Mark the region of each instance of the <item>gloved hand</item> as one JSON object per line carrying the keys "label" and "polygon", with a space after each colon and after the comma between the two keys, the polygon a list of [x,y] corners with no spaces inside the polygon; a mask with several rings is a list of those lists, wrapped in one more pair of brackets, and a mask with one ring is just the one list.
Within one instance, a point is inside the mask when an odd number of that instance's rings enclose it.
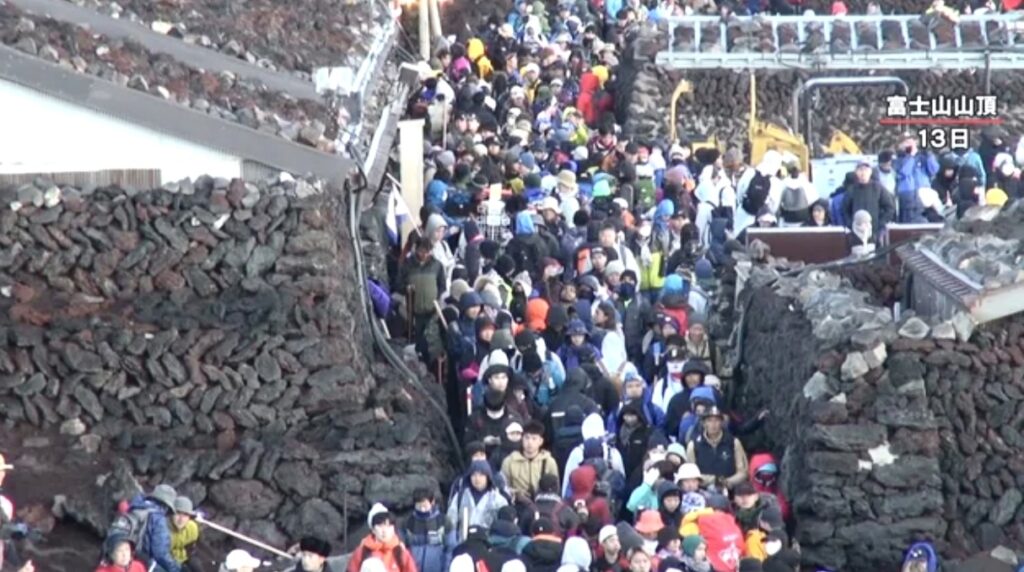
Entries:
{"label": "gloved hand", "polygon": [[643,482],[652,488],[660,476],[660,471],[656,468],[649,468],[644,474]]}

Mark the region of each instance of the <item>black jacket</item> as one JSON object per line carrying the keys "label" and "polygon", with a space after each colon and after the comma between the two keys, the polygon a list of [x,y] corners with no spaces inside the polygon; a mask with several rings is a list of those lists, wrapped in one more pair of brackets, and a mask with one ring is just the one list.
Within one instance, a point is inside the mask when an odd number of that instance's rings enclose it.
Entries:
{"label": "black jacket", "polygon": [[643,359],[642,343],[648,324],[653,321],[653,311],[649,302],[638,292],[628,303],[617,299],[615,305],[617,310],[622,318],[622,325],[627,354],[632,363],[641,363]]}
{"label": "black jacket", "polygon": [[871,181],[867,183],[856,182],[848,188],[843,200],[842,207],[845,219],[848,225],[852,227],[854,215],[857,211],[864,210],[871,215],[874,229],[876,233],[887,224],[894,220],[895,208],[892,195],[876,182]]}
{"label": "black jacket", "polygon": [[536,538],[527,544],[522,553],[522,559],[527,570],[531,572],[556,572],[560,566],[563,548],[563,544],[552,539],[542,538]]}

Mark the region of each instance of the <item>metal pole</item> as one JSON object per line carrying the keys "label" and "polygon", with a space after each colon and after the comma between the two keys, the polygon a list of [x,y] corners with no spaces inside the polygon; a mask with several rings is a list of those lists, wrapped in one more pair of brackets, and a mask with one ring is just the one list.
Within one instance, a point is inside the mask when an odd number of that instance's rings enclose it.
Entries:
{"label": "metal pole", "polygon": [[986,50],[985,55],[985,95],[992,95],[991,86],[991,51]]}
{"label": "metal pole", "polygon": [[419,33],[420,55],[423,60],[429,62],[431,56],[430,49],[430,38],[429,9],[428,0],[419,0]]}
{"label": "metal pole", "polygon": [[207,520],[201,515],[196,515],[195,520],[199,523],[218,531],[248,543],[279,556],[292,560],[295,559],[294,555],[289,554],[252,538]]}

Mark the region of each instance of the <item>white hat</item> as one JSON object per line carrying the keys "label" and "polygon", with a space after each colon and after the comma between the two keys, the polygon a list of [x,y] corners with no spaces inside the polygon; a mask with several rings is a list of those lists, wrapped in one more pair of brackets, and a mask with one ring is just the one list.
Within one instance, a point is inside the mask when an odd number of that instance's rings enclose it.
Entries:
{"label": "white hat", "polygon": [[694,479],[698,479],[702,476],[699,467],[693,463],[684,463],[680,468],[676,476],[677,481],[679,480]]}
{"label": "white hat", "polygon": [[605,525],[600,529],[598,537],[599,543],[603,543],[610,538],[618,535],[617,528],[613,525]]}
{"label": "white hat", "polygon": [[449,568],[449,572],[474,572],[474,562],[472,557],[468,554],[461,554],[453,559]]}
{"label": "white hat", "polygon": [[387,513],[388,509],[384,505],[380,503],[375,503],[371,508],[368,514],[367,519],[367,524],[371,529],[374,517],[378,514]]}
{"label": "white hat", "polygon": [[244,567],[253,568],[258,568],[261,564],[260,560],[250,555],[247,551],[241,549],[237,549],[230,552],[227,556],[224,563],[224,569],[231,571],[235,571]]}
{"label": "white hat", "polygon": [[560,211],[560,206],[558,200],[552,196],[548,196],[543,199],[539,204],[538,210],[541,211],[547,210]]}
{"label": "white hat", "polygon": [[501,572],[526,572],[526,567],[522,560],[517,559],[513,559],[505,563],[501,568]]}
{"label": "white hat", "polygon": [[720,389],[722,385],[721,379],[717,375],[709,374],[704,377],[704,385],[707,386]]}
{"label": "white hat", "polygon": [[517,432],[522,434],[523,430],[523,426],[517,422],[511,422],[505,429],[505,433],[508,434]]}

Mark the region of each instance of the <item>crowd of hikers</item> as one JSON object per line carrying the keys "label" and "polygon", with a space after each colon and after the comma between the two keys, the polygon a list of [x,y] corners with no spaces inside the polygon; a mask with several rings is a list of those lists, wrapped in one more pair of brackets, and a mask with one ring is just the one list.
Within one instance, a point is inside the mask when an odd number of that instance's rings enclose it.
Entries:
{"label": "crowd of hikers", "polygon": [[[425,119],[426,166],[423,207],[411,235],[396,245],[389,287],[381,281],[369,284],[379,316],[405,330],[416,353],[446,387],[453,425],[461,435],[467,468],[446,491],[416,490],[410,515],[400,518],[380,503],[369,510],[367,535],[347,558],[337,558],[328,542],[311,534],[291,548],[296,572],[740,572],[800,570],[800,554],[779,460],[769,451],[748,451],[743,442],[762,429],[768,410],[744,416],[732,406],[733,390],[708,327],[721,268],[752,226],[845,226],[853,254],[870,254],[882,228],[889,222],[941,222],[979,204],[1003,205],[1020,198],[1024,143],[1011,148],[1008,137],[995,128],[984,131],[979,148],[939,155],[917,147],[914,136],[858,165],[835,191],[820,193],[795,157],[770,150],[749,166],[740,148],[696,148],[685,141],[647,141],[623,135],[618,109],[629,88],[618,81],[619,61],[642,22],[708,8],[697,2],[618,0],[517,1],[505,20],[491,20],[468,41],[442,46],[421,72],[422,87],[409,101],[407,116]],[[119,505],[96,572],[198,572],[203,568],[194,556],[203,522],[193,503],[166,484]],[[935,572],[937,558],[931,544],[921,542],[908,549],[904,572]],[[221,562],[219,572],[253,572],[263,563],[245,550],[233,550]],[[8,498],[0,496],[7,536],[25,533]],[[782,10],[774,3],[746,3],[749,11]],[[0,486],[11,466],[0,455]],[[30,560],[18,572],[35,572]]]}

